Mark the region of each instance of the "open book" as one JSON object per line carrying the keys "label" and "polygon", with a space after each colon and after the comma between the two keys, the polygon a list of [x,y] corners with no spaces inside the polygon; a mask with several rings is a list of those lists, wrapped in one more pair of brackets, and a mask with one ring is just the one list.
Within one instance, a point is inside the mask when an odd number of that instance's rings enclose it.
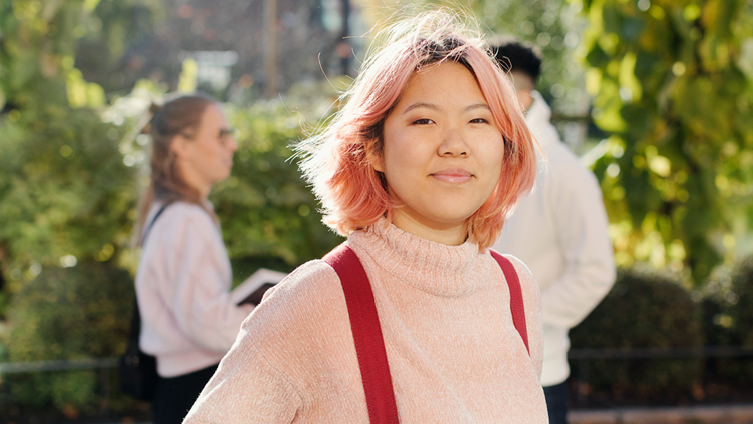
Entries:
{"label": "open book", "polygon": [[286,277],[286,273],[260,268],[230,292],[230,299],[237,305],[248,303],[256,305],[260,303],[265,292]]}

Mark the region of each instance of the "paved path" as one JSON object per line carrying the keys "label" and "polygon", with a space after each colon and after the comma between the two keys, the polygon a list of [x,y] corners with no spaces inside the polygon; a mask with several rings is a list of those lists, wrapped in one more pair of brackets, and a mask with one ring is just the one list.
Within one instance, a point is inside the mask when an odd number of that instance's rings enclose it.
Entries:
{"label": "paved path", "polygon": [[571,410],[569,417],[569,424],[753,424],[753,405],[721,405],[715,406],[672,407],[664,408],[621,408],[598,410]]}

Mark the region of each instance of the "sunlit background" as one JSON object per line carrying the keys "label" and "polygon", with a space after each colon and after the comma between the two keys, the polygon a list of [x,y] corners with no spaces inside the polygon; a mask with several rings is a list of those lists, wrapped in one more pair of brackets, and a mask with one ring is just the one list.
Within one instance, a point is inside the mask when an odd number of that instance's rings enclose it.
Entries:
{"label": "sunlit background", "polygon": [[[139,256],[130,244],[138,199],[147,182],[148,137],[139,133],[148,106],[167,92],[201,90],[221,99],[239,142],[232,177],[217,185],[211,197],[220,218],[237,283],[260,266],[287,271],[310,259],[319,257],[342,240],[321,225],[317,202],[299,176],[290,145],[314,131],[338,109],[338,97],[351,82],[380,27],[395,17],[430,4],[367,0],[4,0],[0,1],[0,407],[0,423],[31,420],[144,419],[149,409],[118,393],[114,359],[125,347],[133,298],[132,277]],[[753,401],[753,253],[753,0],[487,0],[435,2],[476,16],[479,30],[491,43],[513,35],[539,48],[545,66],[538,89],[553,107],[553,120],[563,139],[597,175],[603,188],[620,277],[606,301],[572,333],[573,394],[576,408],[653,404],[666,405]]]}

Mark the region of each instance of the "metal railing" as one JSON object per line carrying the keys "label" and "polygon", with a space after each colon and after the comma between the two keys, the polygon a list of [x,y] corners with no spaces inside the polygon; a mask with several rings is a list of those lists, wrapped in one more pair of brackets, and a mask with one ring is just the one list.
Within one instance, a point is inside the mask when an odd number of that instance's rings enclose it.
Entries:
{"label": "metal railing", "polygon": [[94,369],[99,370],[101,402],[99,411],[100,417],[106,421],[110,419],[110,398],[112,391],[109,375],[112,369],[118,367],[118,358],[83,358],[79,359],[23,362],[10,362],[0,363],[0,376],[7,374],[34,373],[41,372],[63,371],[86,370]]}
{"label": "metal railing", "polygon": [[[736,358],[753,357],[753,347],[727,346],[702,346],[704,347],[668,348],[634,348],[624,349],[620,348],[596,349],[572,349],[569,353],[569,360],[577,365],[577,373],[570,377],[578,382],[586,382],[588,375],[588,363],[593,360],[604,359],[610,360],[653,359],[721,358]],[[118,366],[118,358],[84,358],[82,359],[28,362],[12,362],[0,363],[0,375],[7,374],[98,369],[101,382],[101,394],[103,399],[101,413],[104,417],[109,414],[109,400],[112,390],[110,384],[109,371]],[[579,406],[585,406],[588,394],[586,390],[576,390],[575,403]]]}
{"label": "metal railing", "polygon": [[[644,359],[648,360],[655,359],[721,358],[736,358],[753,357],[753,347],[737,346],[701,346],[697,347],[655,348],[635,348],[579,349],[573,349],[568,353],[569,361],[577,363],[577,373],[569,378],[578,382],[586,382],[588,377],[588,361],[597,359],[618,360]],[[588,393],[580,383],[576,392],[575,404],[582,407],[586,404]]]}
{"label": "metal railing", "polygon": [[77,370],[88,369],[107,369],[117,367],[118,358],[84,358],[80,359],[44,361],[26,362],[12,362],[0,363],[0,374],[25,373],[32,372],[55,371]]}

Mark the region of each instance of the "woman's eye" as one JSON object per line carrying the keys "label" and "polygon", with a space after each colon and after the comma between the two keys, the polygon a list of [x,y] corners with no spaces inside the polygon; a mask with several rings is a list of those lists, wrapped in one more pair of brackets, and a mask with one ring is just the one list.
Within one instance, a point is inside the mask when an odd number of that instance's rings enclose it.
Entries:
{"label": "woman's eye", "polygon": [[483,118],[475,118],[470,121],[470,123],[488,123],[489,121],[487,119]]}
{"label": "woman's eye", "polygon": [[427,125],[432,123],[434,122],[430,119],[426,118],[421,118],[423,119],[419,119],[413,122],[414,125]]}

